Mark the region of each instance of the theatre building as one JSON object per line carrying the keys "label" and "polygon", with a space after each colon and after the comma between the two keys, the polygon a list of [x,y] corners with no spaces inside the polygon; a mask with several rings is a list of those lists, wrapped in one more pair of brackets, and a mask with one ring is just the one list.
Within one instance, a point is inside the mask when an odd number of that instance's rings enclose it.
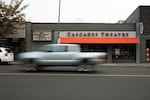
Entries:
{"label": "theatre building", "polygon": [[33,50],[45,44],[51,44],[58,43],[58,41],[62,44],[79,44],[81,47],[81,51],[84,52],[107,52],[108,54],[108,62],[138,62],[141,60],[139,59],[140,53],[139,46],[140,42],[139,35],[139,24],[131,24],[133,23],[126,24],[128,23],[122,24],[114,24],[94,23],[61,23],[60,26],[60,31],[58,35],[57,24],[58,23],[28,23],[28,25],[30,29],[27,30],[28,34],[27,35],[28,40],[27,41],[27,50]]}
{"label": "theatre building", "polygon": [[127,19],[125,23],[141,23],[140,28],[142,29],[140,29],[141,31],[139,35],[140,35],[140,48],[141,52],[140,57],[141,62],[146,62],[150,63],[150,6],[139,6],[139,7],[134,10],[136,11],[133,11],[133,12]]}
{"label": "theatre building", "polygon": [[[126,28],[124,27],[131,26],[127,24],[122,25],[110,25],[110,26],[115,29],[111,29],[110,31],[109,25],[101,24],[102,25],[107,27],[103,29],[101,27],[100,29],[96,31],[96,30],[78,31],[61,31],[60,34],[60,43],[67,43],[80,44],[82,52],[107,52],[108,54],[108,62],[136,62],[136,59],[137,61],[139,55],[135,52],[139,52],[137,48],[140,41],[139,40],[136,29],[134,29],[135,24],[131,24],[133,28],[132,30],[126,29],[128,30],[122,30]],[[115,27],[116,26],[118,27],[115,28]]]}
{"label": "theatre building", "polygon": [[51,44],[58,43],[65,44],[63,43],[74,44],[79,44],[81,47],[81,51],[84,52],[107,52],[108,54],[108,62],[134,62],[139,63],[146,62],[150,63],[150,6],[140,6],[127,18],[126,22],[122,24],[114,23],[116,24],[108,23],[59,23],[61,24],[55,23],[27,23],[26,32],[26,50],[28,51],[35,50],[41,46],[45,44]]}

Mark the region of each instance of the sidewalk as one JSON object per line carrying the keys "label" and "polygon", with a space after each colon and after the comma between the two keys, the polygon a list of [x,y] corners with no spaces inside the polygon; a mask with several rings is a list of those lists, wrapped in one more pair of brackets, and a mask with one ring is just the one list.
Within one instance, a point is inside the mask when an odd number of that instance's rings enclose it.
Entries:
{"label": "sidewalk", "polygon": [[108,63],[104,64],[100,64],[100,65],[109,66],[128,66],[135,67],[133,66],[138,67],[150,67],[150,63]]}
{"label": "sidewalk", "polygon": [[[106,64],[101,64],[99,65],[106,66],[129,66],[134,67],[132,66],[139,67],[150,67],[150,63],[104,63]],[[11,62],[8,64],[14,64],[12,65],[18,64],[16,65],[21,64],[21,63],[17,61],[13,61],[15,62]]]}

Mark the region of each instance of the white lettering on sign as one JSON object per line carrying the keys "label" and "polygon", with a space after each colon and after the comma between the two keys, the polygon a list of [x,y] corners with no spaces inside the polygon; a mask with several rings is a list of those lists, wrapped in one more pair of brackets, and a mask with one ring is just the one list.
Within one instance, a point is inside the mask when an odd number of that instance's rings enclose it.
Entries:
{"label": "white lettering on sign", "polygon": [[74,31],[66,32],[68,31],[64,31],[60,32],[60,38],[136,38],[136,32],[134,31],[93,31],[95,32],[89,31]]}

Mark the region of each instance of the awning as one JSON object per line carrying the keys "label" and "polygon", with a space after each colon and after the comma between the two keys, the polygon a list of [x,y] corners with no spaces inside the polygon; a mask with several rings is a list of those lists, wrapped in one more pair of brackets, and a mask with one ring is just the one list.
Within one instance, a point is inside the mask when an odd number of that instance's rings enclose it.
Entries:
{"label": "awning", "polygon": [[139,39],[137,38],[60,38],[60,43],[65,44],[69,43],[80,44],[139,44]]}

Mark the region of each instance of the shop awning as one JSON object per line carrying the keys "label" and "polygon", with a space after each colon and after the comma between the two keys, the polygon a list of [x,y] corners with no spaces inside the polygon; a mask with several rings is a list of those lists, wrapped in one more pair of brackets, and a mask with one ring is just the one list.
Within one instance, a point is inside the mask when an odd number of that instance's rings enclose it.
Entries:
{"label": "shop awning", "polygon": [[137,38],[60,38],[60,43],[67,44],[67,43],[82,44],[139,44],[139,39]]}

